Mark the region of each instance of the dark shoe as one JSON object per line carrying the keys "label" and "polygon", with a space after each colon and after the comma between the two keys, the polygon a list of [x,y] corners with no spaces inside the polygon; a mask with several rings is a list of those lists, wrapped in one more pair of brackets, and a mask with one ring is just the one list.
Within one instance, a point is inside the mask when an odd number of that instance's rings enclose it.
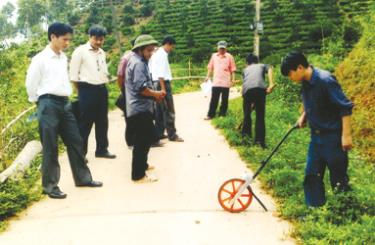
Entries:
{"label": "dark shoe", "polygon": [[84,184],[75,185],[78,187],[102,187],[103,185],[103,183],[99,181],[96,181],[92,180],[91,182]]}
{"label": "dark shoe", "polygon": [[178,142],[184,142],[184,140],[180,137],[177,135],[173,136],[173,137],[169,139],[169,141]]}
{"label": "dark shoe", "polygon": [[165,144],[159,141],[156,142],[151,145],[151,147],[163,147],[164,145]]}
{"label": "dark shoe", "polygon": [[48,193],[47,193],[43,191],[43,193],[48,195],[50,198],[55,199],[65,199],[67,196],[67,194],[62,192],[61,190],[57,188],[57,189],[54,190]]}
{"label": "dark shoe", "polygon": [[165,139],[169,137],[168,136],[164,134],[160,137],[159,136],[159,140]]}
{"label": "dark shoe", "polygon": [[116,158],[116,155],[112,154],[111,153],[107,151],[108,152],[102,153],[95,153],[95,157],[100,158],[105,158],[112,159]]}

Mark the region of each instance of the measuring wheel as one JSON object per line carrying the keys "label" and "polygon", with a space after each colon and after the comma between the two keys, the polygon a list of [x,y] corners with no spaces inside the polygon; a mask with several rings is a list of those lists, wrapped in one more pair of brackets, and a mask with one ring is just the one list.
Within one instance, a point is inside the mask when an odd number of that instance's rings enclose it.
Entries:
{"label": "measuring wheel", "polygon": [[223,183],[219,189],[218,194],[218,199],[220,204],[223,209],[229,212],[234,213],[238,213],[244,211],[251,204],[253,196],[252,190],[251,190],[250,186],[247,187],[239,197],[232,205],[231,201],[235,196],[240,188],[245,182],[243,179],[234,178],[236,179],[230,179]]}

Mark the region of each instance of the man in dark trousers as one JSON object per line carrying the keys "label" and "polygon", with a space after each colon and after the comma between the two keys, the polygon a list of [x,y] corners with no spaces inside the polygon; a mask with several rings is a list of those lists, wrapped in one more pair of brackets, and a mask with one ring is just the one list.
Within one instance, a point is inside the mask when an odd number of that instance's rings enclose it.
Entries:
{"label": "man in dark trousers", "polygon": [[[267,94],[271,93],[274,87],[273,78],[273,70],[271,66],[264,64],[259,64],[259,58],[253,54],[249,54],[246,59],[247,63],[247,67],[243,71],[243,85],[242,89],[243,97],[243,108],[244,116],[242,132],[243,137],[247,136],[251,138],[252,136],[252,122],[251,115],[253,107],[254,107],[256,114],[255,134],[254,143],[259,144],[262,148],[266,148],[265,139],[266,132],[265,125],[265,118],[266,96]],[[266,73],[268,75],[268,79],[269,85],[266,84],[265,77]]]}
{"label": "man in dark trousers", "polygon": [[302,95],[304,110],[297,122],[299,127],[303,127],[307,121],[311,129],[311,140],[308,151],[304,183],[305,201],[308,206],[316,207],[324,205],[326,201],[324,183],[324,173],[327,166],[330,173],[330,181],[332,189],[336,192],[346,191],[350,190],[349,179],[347,172],[348,164],[348,150],[352,148],[351,125],[351,117],[353,104],[345,95],[335,77],[327,71],[311,66],[304,55],[299,52],[290,52],[283,60],[281,66],[281,73],[302,86]]}
{"label": "man in dark trousers", "polygon": [[97,181],[93,181],[90,171],[85,162],[83,151],[83,144],[72,109],[71,105],[68,99],[72,92],[71,85],[69,81],[67,59],[66,55],[62,51],[69,46],[72,37],[73,29],[68,25],[61,23],[54,23],[48,27],[48,38],[50,42],[43,51],[34,56],[27,73],[26,86],[30,102],[36,102],[38,107],[39,133],[43,147],[42,174],[42,182],[43,192],[47,194],[51,198],[65,198],[66,194],[59,189],[58,184],[60,177],[60,167],[58,161],[58,135],[60,135],[63,141],[66,146],[75,184],[77,186],[99,187],[103,184]]}
{"label": "man in dark trousers", "polygon": [[105,52],[101,48],[104,43],[106,32],[104,28],[98,26],[94,26],[89,29],[89,41],[85,44],[80,46],[73,52],[70,67],[70,78],[75,84],[78,90],[80,115],[78,120],[80,132],[84,142],[84,151],[86,156],[88,145],[88,137],[95,122],[96,151],[94,156],[104,158],[115,158],[116,156],[108,151],[108,101],[108,91],[105,85],[109,82],[108,77],[108,71]]}
{"label": "man in dark trousers", "polygon": [[207,74],[206,81],[211,79],[213,73],[212,93],[208,112],[205,120],[209,120],[216,116],[216,110],[218,105],[220,96],[221,96],[220,116],[226,116],[228,105],[229,92],[230,88],[235,82],[235,75],[236,67],[234,59],[232,55],[227,52],[227,41],[219,41],[217,48],[218,52],[212,54],[209,63],[207,67],[208,71]]}
{"label": "man in dark trousers", "polygon": [[[164,100],[156,104],[155,118],[155,122],[156,132],[158,140],[168,137],[169,141],[183,142],[182,138],[178,136],[177,131],[175,125],[175,111],[171,84],[172,80],[172,75],[169,63],[168,56],[175,48],[176,42],[174,38],[170,36],[166,36],[163,41],[162,44],[152,56],[149,62],[149,66],[153,81],[155,89],[162,92],[166,93]],[[167,132],[167,135],[164,135],[165,128]]]}

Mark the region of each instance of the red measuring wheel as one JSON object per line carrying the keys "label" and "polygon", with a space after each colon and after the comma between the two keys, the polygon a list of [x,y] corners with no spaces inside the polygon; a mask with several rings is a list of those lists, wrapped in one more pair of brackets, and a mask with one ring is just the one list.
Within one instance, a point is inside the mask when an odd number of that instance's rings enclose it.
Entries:
{"label": "red measuring wheel", "polygon": [[243,179],[234,178],[234,179],[227,180],[227,181],[223,183],[219,189],[218,194],[218,199],[220,204],[223,209],[229,212],[234,213],[238,213],[243,211],[247,209],[250,204],[251,204],[253,196],[250,186],[247,187],[239,197],[233,204],[230,204],[231,201],[235,196],[240,188],[245,182]]}

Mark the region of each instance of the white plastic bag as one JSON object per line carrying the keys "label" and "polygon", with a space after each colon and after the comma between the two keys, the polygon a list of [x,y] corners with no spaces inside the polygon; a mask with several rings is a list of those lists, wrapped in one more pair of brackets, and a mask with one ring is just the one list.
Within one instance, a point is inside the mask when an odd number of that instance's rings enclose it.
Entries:
{"label": "white plastic bag", "polygon": [[210,94],[212,90],[212,81],[210,80],[208,80],[200,84],[201,89],[204,94],[206,95],[210,95]]}

